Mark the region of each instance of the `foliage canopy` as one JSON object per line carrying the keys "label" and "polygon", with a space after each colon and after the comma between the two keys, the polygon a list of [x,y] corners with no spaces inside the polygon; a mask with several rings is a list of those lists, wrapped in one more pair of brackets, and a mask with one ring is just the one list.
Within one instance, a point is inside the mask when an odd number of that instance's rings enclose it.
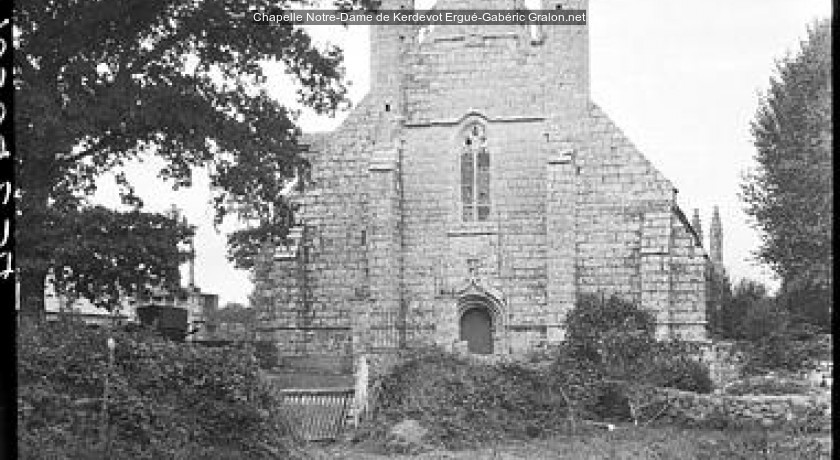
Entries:
{"label": "foliage canopy", "polygon": [[[307,165],[301,156],[294,113],[269,97],[261,87],[267,80],[261,62],[283,62],[297,89],[299,101],[323,113],[333,113],[344,101],[346,90],[342,82],[341,50],[316,46],[305,31],[291,24],[254,25],[247,13],[297,3],[293,1],[157,0],[33,0],[15,4],[16,39],[14,73],[17,147],[16,168],[20,214],[16,233],[24,313],[43,311],[44,280],[50,270],[64,288],[112,307],[115,292],[135,290],[138,283],[169,279],[177,273],[178,257],[172,257],[173,248],[188,235],[188,230],[159,216],[137,212],[142,204],[126,177],[124,165],[153,156],[163,160],[159,175],[177,187],[190,185],[195,168],[208,168],[215,197],[217,219],[244,209],[261,224],[233,239],[232,251],[241,265],[248,266],[259,241],[284,235],[292,211],[278,193],[289,178]],[[113,172],[125,203],[136,210],[126,213],[91,208],[86,200],[95,189],[97,177]],[[129,246],[145,250],[139,259],[125,253]],[[131,243],[120,241],[127,234]]]}
{"label": "foliage canopy", "polygon": [[772,266],[786,285],[805,285],[830,286],[832,261],[832,211],[833,193],[832,142],[831,19],[816,21],[809,29],[808,35],[797,52],[778,61],[775,75],[771,77],[768,88],[759,101],[759,107],[751,126],[756,152],[757,166],[743,179],[742,197],[747,206],[747,213],[754,218],[757,226],[763,233],[763,243],[758,253],[758,258]]}

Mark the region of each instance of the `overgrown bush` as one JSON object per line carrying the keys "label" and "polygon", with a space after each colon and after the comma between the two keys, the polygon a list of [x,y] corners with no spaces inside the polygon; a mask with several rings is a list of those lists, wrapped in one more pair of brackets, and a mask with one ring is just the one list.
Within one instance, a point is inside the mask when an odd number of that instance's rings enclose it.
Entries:
{"label": "overgrown bush", "polygon": [[743,352],[747,359],[745,371],[749,374],[759,374],[771,371],[799,371],[821,356],[823,349],[818,339],[818,334],[828,329],[830,324],[825,313],[830,305],[830,295],[824,287],[808,285],[790,286],[776,298],[770,297],[765,286],[755,281],[741,280],[732,291],[723,296],[718,327],[714,331],[720,338],[739,340],[739,351]]}
{"label": "overgrown bush", "polygon": [[272,392],[259,380],[256,360],[250,352],[229,348],[208,348],[166,341],[146,332],[113,332],[116,343],[114,366],[110,370],[107,364],[106,332],[71,322],[20,326],[18,343],[19,375],[19,443],[21,458],[90,458],[91,452],[101,448],[98,438],[104,421],[100,412],[106,374],[109,382],[107,421],[112,458],[167,459],[277,458],[291,455],[292,446],[288,429],[280,414],[276,413]]}
{"label": "overgrown bush", "polygon": [[692,357],[697,352],[688,344],[676,341],[661,343],[653,339],[654,324],[652,316],[634,304],[618,298],[583,297],[569,316],[566,342],[534,355],[522,363],[486,364],[436,349],[417,350],[402,356],[397,365],[378,379],[374,415],[363,428],[362,435],[380,441],[387,440],[388,429],[405,419],[414,419],[428,429],[428,441],[455,448],[503,438],[522,438],[539,436],[580,426],[582,419],[631,418],[630,399],[638,406],[638,392],[628,390],[631,384],[642,384],[648,387],[662,386],[707,393],[712,387],[707,368]]}
{"label": "overgrown bush", "polygon": [[[570,356],[563,356],[564,366],[571,360],[578,361],[578,367],[587,367],[590,380],[581,386],[582,400],[587,402],[582,406],[591,414],[606,418],[627,418],[630,414],[631,386],[666,387],[706,393],[711,391],[713,385],[707,367],[695,358],[698,352],[690,344],[676,340],[661,342],[654,340],[655,321],[651,314],[643,310],[636,304],[617,297],[582,296],[567,318],[568,333],[566,346]],[[555,371],[561,371],[562,366],[557,366]]]}
{"label": "overgrown bush", "polygon": [[796,324],[808,325],[818,333],[830,333],[832,324],[831,317],[831,307],[833,303],[833,290],[830,284],[803,281],[785,283],[782,292],[776,297],[780,307],[791,313]]}
{"label": "overgrown bush", "polygon": [[562,427],[566,412],[562,396],[552,393],[539,370],[519,364],[488,364],[473,362],[465,357],[432,348],[406,353],[400,363],[378,381],[378,396],[374,415],[364,428],[364,435],[382,440],[387,438],[388,429],[402,420],[415,419],[429,430],[428,441],[452,448],[464,447],[505,437],[510,438],[526,438],[540,436]]}
{"label": "overgrown bush", "polygon": [[740,348],[746,354],[745,372],[749,375],[758,375],[773,371],[781,371],[796,372],[807,368],[814,358],[822,353],[822,346],[816,339],[810,340],[793,340],[787,332],[778,331],[753,342],[740,343]]}
{"label": "overgrown bush", "polygon": [[[573,416],[577,418],[611,418],[615,416],[624,417],[626,406],[623,395],[615,393],[613,385],[604,381],[604,373],[602,368],[591,360],[579,358],[580,347],[572,347],[568,342],[554,348],[551,355],[551,365],[547,368],[546,383],[567,399]],[[614,408],[619,408],[619,414],[612,413]]]}
{"label": "overgrown bush", "polygon": [[569,335],[567,341],[574,358],[588,360],[597,367],[605,378],[632,381],[656,386],[701,392],[711,392],[712,384],[707,367],[697,360],[699,350],[692,344],[676,339],[657,341],[654,336],[655,321],[650,313],[641,309],[638,305],[615,296],[605,299],[595,296],[583,296],[568,317]]}
{"label": "overgrown bush", "polygon": [[747,279],[741,279],[733,287],[731,281],[727,278],[721,288],[721,293],[719,310],[715,315],[714,327],[712,332],[716,337],[729,340],[741,340],[746,339],[748,335],[760,335],[765,326],[772,323],[765,322],[761,313],[771,305],[773,300],[769,298],[767,287],[759,282]]}
{"label": "overgrown bush", "polygon": [[611,337],[624,342],[618,346],[629,345],[632,349],[627,352],[633,352],[638,344],[645,345],[635,339],[641,339],[645,341],[654,334],[655,320],[650,313],[638,307],[635,303],[626,301],[620,297],[616,296],[605,297],[596,295],[584,295],[579,297],[574,308],[570,311],[567,317],[567,335],[566,342],[577,358],[587,359],[593,362],[602,362],[604,341]]}
{"label": "overgrown bush", "polygon": [[700,393],[710,393],[713,389],[713,383],[710,376],[708,367],[695,359],[684,355],[670,355],[653,362],[648,382],[654,386],[672,388]]}
{"label": "overgrown bush", "polygon": [[752,325],[744,332],[739,348],[747,357],[745,371],[749,374],[761,374],[770,371],[798,371],[807,367],[811,361],[823,355],[823,345],[820,341],[817,328],[794,317],[781,301],[766,299],[753,304],[745,317],[744,322]]}

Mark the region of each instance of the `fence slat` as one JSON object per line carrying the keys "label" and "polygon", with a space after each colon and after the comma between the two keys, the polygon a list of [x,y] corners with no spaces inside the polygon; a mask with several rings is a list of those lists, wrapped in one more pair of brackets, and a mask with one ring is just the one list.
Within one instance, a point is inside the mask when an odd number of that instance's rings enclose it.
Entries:
{"label": "fence slat", "polygon": [[307,441],[328,440],[334,440],[339,436],[345,427],[349,408],[354,398],[354,389],[338,388],[340,389],[284,389],[278,391],[281,402],[289,419],[292,428],[297,436]]}

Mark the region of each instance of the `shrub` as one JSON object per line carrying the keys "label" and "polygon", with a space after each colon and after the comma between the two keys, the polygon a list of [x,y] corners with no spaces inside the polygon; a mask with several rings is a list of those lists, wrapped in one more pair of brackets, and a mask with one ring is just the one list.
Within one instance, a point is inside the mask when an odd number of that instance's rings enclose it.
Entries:
{"label": "shrub", "polygon": [[723,337],[741,341],[739,349],[747,358],[745,372],[755,374],[778,370],[795,371],[803,369],[813,360],[818,358],[823,350],[816,339],[817,334],[830,326],[826,312],[830,303],[830,294],[825,287],[808,284],[789,285],[778,298],[770,298],[765,287],[759,283],[748,280],[741,280],[731,294],[724,296],[721,312],[722,320],[718,332]]}
{"label": "shrub", "polygon": [[[379,441],[387,441],[388,428],[406,419],[415,419],[429,430],[428,440],[449,447],[460,447],[503,438],[524,438],[543,435],[568,428],[570,419],[593,418],[630,418],[627,382],[705,392],[712,390],[707,367],[693,359],[691,347],[682,342],[660,343],[653,339],[653,320],[650,314],[619,298],[584,297],[568,318],[568,341],[543,353],[530,355],[530,363],[480,364],[465,357],[434,349],[417,350],[401,357],[400,363],[374,381],[379,399],[375,401],[373,417],[365,423],[361,435]],[[540,362],[547,356],[551,358],[548,363]]]}
{"label": "shrub", "polygon": [[685,390],[707,392],[711,391],[711,381],[707,367],[697,360],[698,351],[690,344],[679,340],[657,341],[654,337],[654,320],[651,314],[643,310],[636,304],[614,296],[606,300],[593,296],[584,296],[568,317],[569,336],[567,345],[575,358],[595,362],[604,378],[631,381],[657,386],[669,387]]}
{"label": "shrub", "polygon": [[827,284],[801,281],[785,283],[783,291],[778,297],[778,303],[796,319],[795,323],[807,325],[821,333],[831,333],[831,306],[833,302],[833,291],[831,286]]}
{"label": "shrub", "polygon": [[713,389],[714,385],[710,375],[708,366],[698,360],[700,350],[693,344],[676,339],[666,341],[656,342],[652,345],[646,357],[642,359],[641,366],[645,375],[644,379],[647,383],[659,387],[672,388],[700,393],[710,393]]}
{"label": "shrub", "polygon": [[649,381],[652,385],[660,387],[672,388],[700,393],[710,393],[714,386],[710,376],[708,367],[694,359],[681,356],[677,356],[655,361],[653,366],[652,377]]}
{"label": "shrub", "polygon": [[578,361],[578,366],[588,366],[588,379],[579,393],[588,412],[599,417],[610,418],[627,418],[631,412],[628,406],[630,386],[668,387],[697,392],[710,392],[713,385],[707,367],[694,358],[699,353],[689,344],[681,341],[659,342],[654,339],[654,320],[651,314],[632,302],[613,296],[608,299],[596,296],[582,296],[567,318],[568,334],[566,349],[569,355],[562,357],[565,367],[571,359]]}
{"label": "shrub", "polygon": [[99,448],[97,441],[103,421],[99,415],[106,374],[109,380],[108,416],[113,458],[163,459],[186,458],[274,458],[292,453],[288,430],[281,416],[274,411],[275,402],[269,389],[260,382],[255,358],[246,351],[227,348],[211,349],[166,341],[145,332],[114,332],[117,344],[113,370],[107,367],[106,332],[68,322],[54,324],[27,325],[19,330],[19,405],[22,409],[19,422],[20,458],[87,458],[85,453]]}
{"label": "shrub", "polygon": [[721,300],[720,310],[717,314],[715,323],[718,327],[713,332],[717,334],[724,339],[740,340],[751,334],[760,336],[763,326],[773,324],[765,321],[760,312],[765,311],[772,303],[768,296],[767,289],[763,284],[749,279],[742,279],[733,288],[728,280],[722,287],[724,291]]}
{"label": "shrub", "polygon": [[583,295],[579,299],[567,318],[567,343],[577,358],[598,362],[602,360],[601,350],[603,342],[609,335],[622,334],[628,339],[633,335],[644,337],[653,337],[655,321],[650,313],[639,308],[636,304],[624,300],[617,296],[604,297],[593,295]]}
{"label": "shrub", "polygon": [[567,343],[552,350],[552,360],[546,376],[546,383],[562,396],[568,398],[576,416],[586,418],[593,416],[600,417],[608,416],[600,409],[623,406],[614,406],[604,400],[609,398],[612,385],[604,382],[604,373],[603,368],[590,360],[579,358],[577,352],[581,348],[574,348]]}
{"label": "shrub", "polygon": [[401,362],[384,375],[380,376],[376,384],[379,396],[373,418],[363,428],[364,435],[382,441],[387,439],[387,430],[395,424],[406,419],[418,420],[429,431],[427,440],[453,449],[494,440],[501,437],[524,438],[539,436],[558,429],[566,413],[562,397],[551,392],[551,388],[545,384],[544,374],[540,370],[515,363],[491,364],[476,363],[457,355],[432,348],[413,351],[403,356]]}
{"label": "shrub", "polygon": [[817,328],[797,320],[778,302],[765,301],[755,304],[745,319],[755,325],[747,330],[744,336],[745,340],[740,343],[740,350],[747,356],[745,371],[750,374],[760,374],[769,371],[798,371],[806,368],[811,361],[824,355],[824,345],[820,340]]}
{"label": "shrub", "polygon": [[807,368],[814,358],[822,354],[822,345],[814,340],[794,340],[785,332],[779,331],[757,340],[740,344],[741,349],[747,357],[745,365],[745,373],[752,375],[762,374],[770,371],[784,371],[795,372]]}

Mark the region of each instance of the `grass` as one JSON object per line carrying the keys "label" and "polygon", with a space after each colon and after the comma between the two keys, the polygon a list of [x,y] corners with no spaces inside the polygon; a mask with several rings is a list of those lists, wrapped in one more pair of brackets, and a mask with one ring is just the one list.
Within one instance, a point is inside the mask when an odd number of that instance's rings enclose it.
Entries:
{"label": "grass", "polygon": [[474,449],[458,451],[430,449],[416,455],[399,455],[379,453],[366,446],[343,443],[325,446],[310,446],[308,453],[312,459],[352,459],[365,460],[408,459],[427,460],[436,459],[473,460],[496,459],[501,460],[538,459],[598,460],[605,459],[628,460],[655,459],[775,459],[779,460],[796,459],[806,460],[830,458],[830,436],[815,437],[795,436],[780,432],[695,430],[666,427],[643,428],[626,425],[610,432],[600,429],[592,429],[574,436],[563,436],[527,441],[507,441]]}

